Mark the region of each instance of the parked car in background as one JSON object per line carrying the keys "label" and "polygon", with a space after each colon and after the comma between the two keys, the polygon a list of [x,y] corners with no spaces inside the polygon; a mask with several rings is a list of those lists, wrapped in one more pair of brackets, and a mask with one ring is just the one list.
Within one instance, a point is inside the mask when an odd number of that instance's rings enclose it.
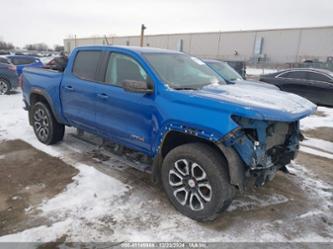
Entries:
{"label": "parked car in background", "polygon": [[10,62],[16,66],[18,76],[19,74],[20,76],[22,72],[24,67],[43,67],[43,64],[40,59],[35,57],[22,55],[8,55],[10,56],[6,56],[6,57]]}
{"label": "parked car in background", "polygon": [[11,63],[10,62],[7,58],[1,57],[0,58],[0,95],[8,94],[10,91],[18,86],[18,76],[16,70],[16,66]]}
{"label": "parked car in background", "polygon": [[210,59],[205,59],[204,62],[217,73],[229,84],[240,84],[248,86],[263,87],[273,89],[278,89],[277,87],[272,85],[261,82],[250,80],[246,80],[227,63],[222,61]]}
{"label": "parked car in background", "polygon": [[243,61],[233,61],[225,60],[223,61],[227,63],[236,71],[245,79],[246,77],[246,63]]}
{"label": "parked car in background", "polygon": [[10,52],[8,51],[0,50],[0,55],[10,55]]}
{"label": "parked car in background", "polygon": [[270,74],[262,75],[260,77],[260,81],[261,81],[275,85],[284,91],[291,92],[300,95],[319,105],[329,106],[333,106],[333,72],[326,70],[322,69],[306,68],[294,68]]}
{"label": "parked car in background", "polygon": [[[222,77],[199,59],[180,52],[162,49],[124,46],[88,46],[74,49],[68,59],[68,63],[64,72],[34,68],[24,68],[22,84],[24,101],[29,114],[29,120],[39,141],[45,144],[54,144],[62,140],[64,136],[65,126],[71,126],[101,136],[123,148],[129,149],[143,155],[144,162],[151,161],[143,168],[152,174],[152,179],[163,186],[172,204],[182,213],[196,220],[203,221],[215,219],[217,215],[229,206],[237,189],[244,190],[245,177],[255,177],[257,186],[261,186],[267,181],[271,180],[278,170],[288,171],[285,167],[296,155],[301,137],[299,126],[299,120],[313,113],[316,107],[313,103],[299,96],[281,91],[262,88],[245,88],[239,84],[226,84]],[[136,168],[140,169],[139,164],[133,164]]]}
{"label": "parked car in background", "polygon": [[48,63],[45,64],[44,68],[54,70],[63,72],[67,66],[68,58],[65,54],[66,53],[61,53],[60,56],[55,57],[51,59]]}
{"label": "parked car in background", "polygon": [[22,52],[17,52],[17,51],[13,53],[16,55],[24,55],[24,53]]}

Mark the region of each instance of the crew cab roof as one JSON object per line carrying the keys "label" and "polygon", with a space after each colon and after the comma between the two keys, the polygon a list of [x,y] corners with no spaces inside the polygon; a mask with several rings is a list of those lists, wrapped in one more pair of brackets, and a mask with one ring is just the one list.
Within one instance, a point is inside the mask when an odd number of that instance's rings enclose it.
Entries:
{"label": "crew cab roof", "polygon": [[132,51],[138,53],[160,53],[177,54],[181,54],[183,53],[172,50],[158,48],[148,47],[130,46],[112,45],[107,45],[101,46],[103,45],[98,46],[94,45],[95,46],[82,46],[75,48],[78,49],[85,49],[83,50],[90,49],[96,49],[101,48],[99,49],[111,48],[115,48],[126,51]]}

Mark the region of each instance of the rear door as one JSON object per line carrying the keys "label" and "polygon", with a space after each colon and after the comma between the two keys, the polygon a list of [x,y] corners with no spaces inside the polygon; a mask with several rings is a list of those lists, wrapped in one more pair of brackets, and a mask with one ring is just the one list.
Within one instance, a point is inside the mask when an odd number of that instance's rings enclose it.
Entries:
{"label": "rear door", "polygon": [[308,91],[307,89],[309,86],[309,82],[307,82],[307,72],[302,70],[298,71],[297,70],[293,71],[288,71],[280,74],[275,77],[275,80],[278,84],[281,90],[298,94],[302,96],[306,95]]}
{"label": "rear door", "polygon": [[95,105],[96,99],[97,73],[102,55],[101,50],[79,50],[75,57],[72,68],[72,72],[65,72],[63,80],[61,84],[61,99],[65,118],[74,126],[95,133],[96,131],[96,126]]}
{"label": "rear door", "polygon": [[143,152],[149,153],[151,149],[151,144],[153,128],[154,124],[153,120],[154,100],[154,94],[136,93],[125,91],[121,86],[121,82],[125,80],[147,81],[149,77],[144,68],[136,59],[129,55],[116,52],[112,52],[106,60],[104,84],[99,85],[97,90],[96,115],[99,131],[102,135],[127,146]]}
{"label": "rear door", "polygon": [[307,88],[308,92],[307,94],[312,101],[318,104],[333,106],[333,80],[327,75],[323,73],[317,72],[308,71],[307,74],[307,79],[309,83],[309,87]]}

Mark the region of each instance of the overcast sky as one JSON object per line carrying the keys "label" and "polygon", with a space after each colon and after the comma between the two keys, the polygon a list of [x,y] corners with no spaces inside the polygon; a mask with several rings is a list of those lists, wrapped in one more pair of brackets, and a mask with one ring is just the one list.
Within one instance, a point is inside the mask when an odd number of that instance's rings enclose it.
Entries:
{"label": "overcast sky", "polygon": [[333,25],[333,0],[169,0],[165,1],[159,0],[31,0],[2,0],[0,6],[0,39],[13,43],[17,46],[23,46],[28,43],[34,43],[45,42],[50,46],[63,43],[63,39],[75,34],[79,37],[84,37],[96,35],[139,35],[141,22],[147,26],[146,34],[213,31],[241,30],[275,28],[317,26]]}

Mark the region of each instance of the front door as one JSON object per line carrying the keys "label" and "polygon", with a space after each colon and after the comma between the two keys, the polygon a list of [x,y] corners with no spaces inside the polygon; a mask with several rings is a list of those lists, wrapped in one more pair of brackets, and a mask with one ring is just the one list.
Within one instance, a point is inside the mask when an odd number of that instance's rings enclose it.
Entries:
{"label": "front door", "polygon": [[154,93],[137,93],[125,91],[121,86],[122,81],[126,80],[143,81],[147,81],[148,77],[147,73],[137,60],[128,55],[113,52],[110,55],[106,65],[105,84],[100,84],[97,89],[96,112],[96,119],[99,126],[99,131],[105,136],[116,142],[120,143],[137,150],[148,153],[151,151],[151,145],[153,128],[153,124],[152,120],[154,108]]}

